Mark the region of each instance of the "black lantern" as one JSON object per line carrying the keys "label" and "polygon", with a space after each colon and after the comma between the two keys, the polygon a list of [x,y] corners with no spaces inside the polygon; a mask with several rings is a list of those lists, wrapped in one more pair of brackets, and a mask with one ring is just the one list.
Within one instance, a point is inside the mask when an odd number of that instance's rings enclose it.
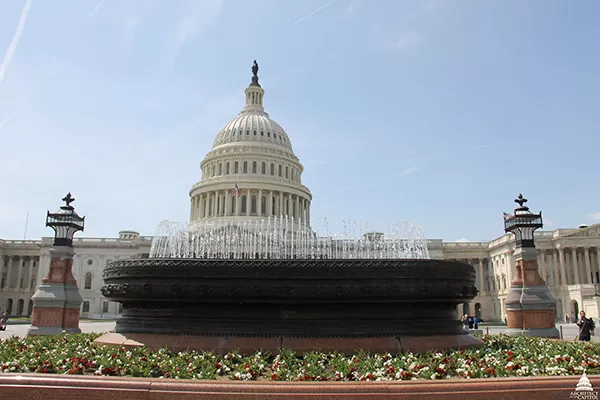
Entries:
{"label": "black lantern", "polygon": [[76,232],[84,230],[84,223],[85,217],[81,217],[75,212],[74,207],[69,205],[75,200],[69,192],[62,200],[67,204],[62,206],[61,206],[59,211],[55,213],[47,212],[46,226],[50,227],[55,231],[54,244],[56,246],[64,246],[73,247],[73,237]]}
{"label": "black lantern", "polygon": [[514,234],[515,236],[517,247],[535,247],[534,240],[534,231],[543,227],[542,216],[541,212],[537,214],[530,212],[528,207],[524,205],[528,200],[520,193],[515,201],[519,206],[514,210],[514,214],[510,214],[504,213],[504,218],[505,232]]}

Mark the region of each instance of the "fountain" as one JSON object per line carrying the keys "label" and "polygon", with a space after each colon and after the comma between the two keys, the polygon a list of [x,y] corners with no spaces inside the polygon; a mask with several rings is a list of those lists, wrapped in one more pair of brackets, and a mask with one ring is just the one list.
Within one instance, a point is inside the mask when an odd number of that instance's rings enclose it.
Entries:
{"label": "fountain", "polygon": [[457,318],[456,306],[476,296],[474,267],[464,263],[430,259],[422,230],[419,226],[405,222],[395,225],[386,233],[368,231],[367,224],[346,221],[342,223],[342,232],[330,234],[326,221],[324,231],[317,234],[301,221],[285,217],[274,217],[252,221],[217,220],[179,224],[166,221],[160,224],[152,244],[150,258],[113,261],[105,270],[102,292],[109,300],[123,303],[123,313],[110,340],[100,338],[99,342],[132,341],[148,344],[165,344],[172,348],[203,348],[223,353],[235,348],[249,352],[260,349],[275,351],[279,348],[292,348],[300,352],[314,350],[353,352],[360,349],[381,352],[421,351],[478,346],[481,342],[463,330]]}

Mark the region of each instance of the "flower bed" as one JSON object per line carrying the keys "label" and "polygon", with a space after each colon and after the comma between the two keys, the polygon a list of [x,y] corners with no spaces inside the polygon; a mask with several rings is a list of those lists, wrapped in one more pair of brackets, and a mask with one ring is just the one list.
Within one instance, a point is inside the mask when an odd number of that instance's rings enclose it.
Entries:
{"label": "flower bed", "polygon": [[359,353],[353,356],[312,352],[300,357],[288,350],[283,350],[277,355],[258,353],[246,356],[234,352],[221,356],[208,352],[191,351],[175,353],[165,349],[153,350],[143,347],[131,348],[103,346],[91,344],[100,334],[63,335],[20,338],[13,337],[0,342],[0,371],[18,373],[42,373],[174,378],[189,379],[271,380],[280,381],[384,381],[422,379],[483,378],[492,377],[578,375],[585,371],[589,374],[600,374],[600,344],[498,335],[481,336],[486,346],[477,349],[439,353],[391,355]]}

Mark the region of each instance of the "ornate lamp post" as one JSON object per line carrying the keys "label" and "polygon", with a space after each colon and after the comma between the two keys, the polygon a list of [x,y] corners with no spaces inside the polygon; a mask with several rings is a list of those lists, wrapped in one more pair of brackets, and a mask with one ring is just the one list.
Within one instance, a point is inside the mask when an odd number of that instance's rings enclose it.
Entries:
{"label": "ornate lamp post", "polygon": [[515,209],[513,214],[504,213],[505,232],[514,234],[516,245],[513,256],[516,263],[515,267],[516,273],[505,301],[508,324],[508,335],[523,335],[543,337],[560,337],[555,325],[555,310],[556,302],[538,271],[537,252],[535,247],[534,232],[543,226],[542,216],[541,212],[537,214],[531,212],[525,204],[528,200],[521,194],[514,200],[519,206]]}
{"label": "ornate lamp post", "polygon": [[76,232],[83,231],[85,218],[78,215],[71,204],[75,199],[69,193],[62,200],[66,203],[55,213],[47,212],[46,226],[51,227],[55,232],[53,244],[49,251],[51,256],[49,271],[32,298],[33,304],[32,323],[27,335],[42,335],[57,334],[63,331],[71,333],[79,333],[79,317],[82,300],[76,281],[72,274],[72,268],[74,252],[73,247],[73,237]]}

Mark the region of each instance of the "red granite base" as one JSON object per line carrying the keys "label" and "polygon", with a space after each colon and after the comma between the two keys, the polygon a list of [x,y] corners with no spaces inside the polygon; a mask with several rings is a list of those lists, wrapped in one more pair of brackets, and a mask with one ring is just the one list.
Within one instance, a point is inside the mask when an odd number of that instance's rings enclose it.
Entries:
{"label": "red granite base", "polygon": [[[154,400],[181,400],[194,399],[223,400],[231,399],[240,400],[277,400],[291,398],[295,400],[382,399],[427,400],[454,400],[463,399],[486,400],[533,400],[568,399],[574,391],[580,376],[535,377],[428,381],[360,382],[279,382],[261,381],[251,382],[229,381],[188,381],[165,379],[125,378],[73,376],[30,374],[22,375],[3,373],[0,376],[0,399],[62,399],[82,399],[95,400],[108,399],[131,400],[143,399]],[[600,386],[600,376],[588,376],[594,388]]]}
{"label": "red granite base", "polygon": [[361,338],[296,338],[284,337],[262,338],[227,337],[145,334],[133,334],[107,333],[94,341],[99,344],[137,347],[142,346],[153,348],[167,347],[173,351],[181,351],[189,349],[211,351],[220,354],[226,354],[233,349],[237,349],[242,353],[253,353],[259,350],[277,353],[281,348],[292,349],[300,354],[314,350],[327,352],[336,351],[348,354],[353,354],[360,350],[368,351],[372,353],[388,353],[397,354],[409,352],[422,352],[437,350],[459,349],[482,346],[484,342],[468,334],[452,336],[412,336]]}

